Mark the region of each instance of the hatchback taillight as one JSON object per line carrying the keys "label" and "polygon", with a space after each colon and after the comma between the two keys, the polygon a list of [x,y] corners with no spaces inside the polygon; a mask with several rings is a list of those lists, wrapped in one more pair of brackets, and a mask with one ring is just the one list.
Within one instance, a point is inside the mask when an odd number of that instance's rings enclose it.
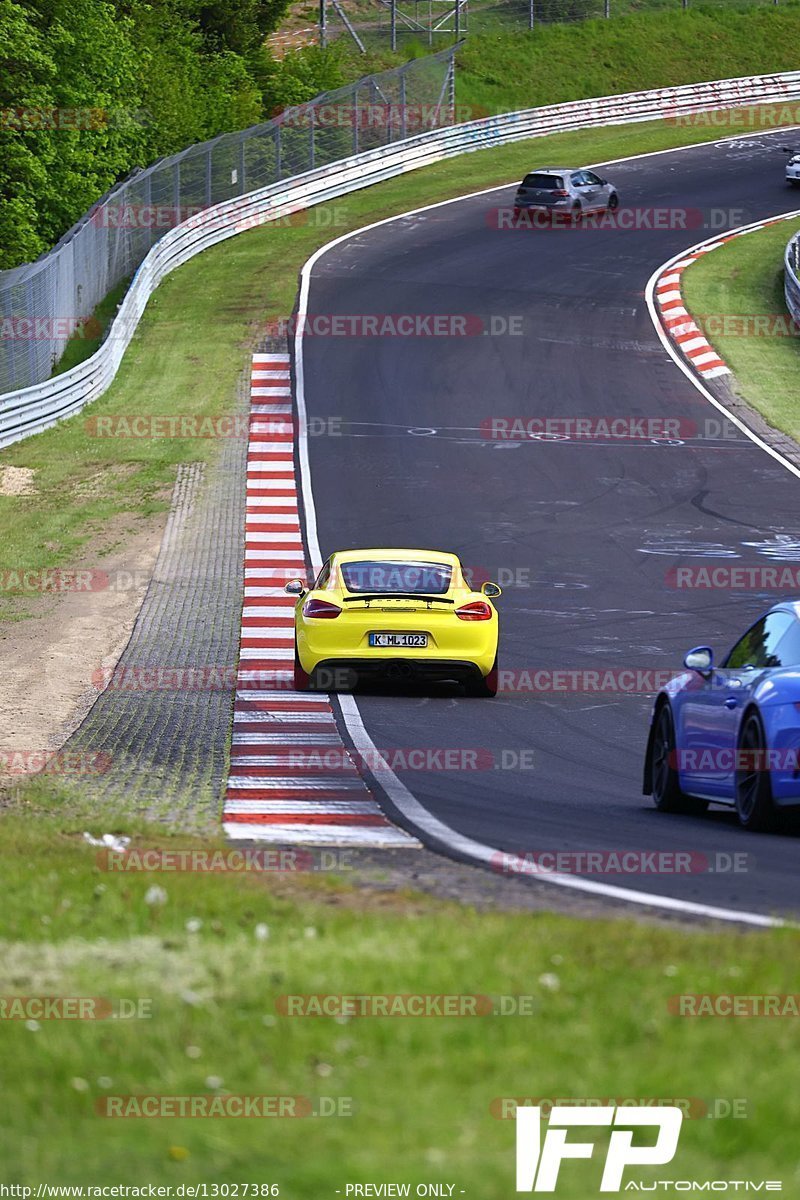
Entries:
{"label": "hatchback taillight", "polygon": [[335,604],[315,598],[309,598],[303,606],[303,615],[308,618],[323,619],[333,619],[341,615],[342,609]]}
{"label": "hatchback taillight", "polygon": [[560,198],[564,198],[568,197],[569,193],[566,189],[557,189],[552,192],[553,196]]}
{"label": "hatchback taillight", "polygon": [[456,614],[459,619],[470,621],[477,621],[491,619],[492,615],[492,607],[485,601],[475,601],[456,609]]}

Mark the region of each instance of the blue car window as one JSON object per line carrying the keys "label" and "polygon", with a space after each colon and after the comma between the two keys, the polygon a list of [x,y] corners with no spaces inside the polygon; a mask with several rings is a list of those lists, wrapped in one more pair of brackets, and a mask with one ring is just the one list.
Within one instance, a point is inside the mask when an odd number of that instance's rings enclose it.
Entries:
{"label": "blue car window", "polygon": [[794,619],[790,627],[784,634],[777,648],[777,655],[780,660],[780,665],[786,667],[800,666],[800,621]]}
{"label": "blue car window", "polygon": [[792,625],[797,623],[789,613],[778,611],[767,615],[759,620],[732,649],[723,665],[727,669],[741,669],[747,666],[759,668],[773,668],[783,665],[778,653],[779,643]]}

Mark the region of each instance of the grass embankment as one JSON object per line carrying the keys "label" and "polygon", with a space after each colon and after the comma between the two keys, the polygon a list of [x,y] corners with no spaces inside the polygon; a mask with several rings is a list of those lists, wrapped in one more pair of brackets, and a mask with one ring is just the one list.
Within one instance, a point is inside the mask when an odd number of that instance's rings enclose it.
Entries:
{"label": "grass embankment", "polygon": [[130,278],[126,278],[104,297],[94,310],[91,317],[83,324],[82,328],[69,339],[61,356],[53,371],[54,376],[66,372],[94,354],[101,344],[106,330],[112,321],[130,283]]}
{"label": "grass embankment", "polygon": [[[152,298],[110,391],[83,413],[57,427],[0,452],[0,464],[33,469],[36,495],[0,496],[0,569],[39,571],[84,560],[107,522],[120,514],[129,514],[132,523],[167,505],[176,463],[211,459],[218,451],[215,438],[95,437],[87,429],[87,420],[108,416],[145,417],[181,414],[211,419],[230,410],[239,373],[246,364],[248,351],[265,329],[265,320],[288,315],[293,307],[298,269],[310,254],[334,235],[409,208],[518,178],[538,160],[594,161],[718,138],[717,128],[678,128],[659,122],[645,125],[578,132],[467,155],[310,210],[306,224],[266,225],[209,250],[168,277]],[[25,612],[24,601],[0,598],[0,619]]]}
{"label": "grass embankment", "polygon": [[[800,4],[795,0],[781,0],[780,6],[725,0],[724,4],[701,4],[683,11],[676,0],[624,0],[624,6],[637,11],[622,11],[623,0],[613,0],[614,18],[538,25],[531,36],[526,28],[527,4],[502,3],[469,7],[469,34],[457,58],[456,94],[458,102],[494,112],[634,90],[796,69],[796,48],[800,31]],[[329,53],[345,63],[353,77],[402,62],[410,52],[418,56],[429,52],[428,46],[401,44],[401,54],[389,53],[385,29],[370,45],[367,61],[352,48],[338,41]],[[453,36],[434,41],[433,50],[444,49]]]}
{"label": "grass embankment", "polygon": [[[759,411],[772,426],[800,441],[800,334],[791,330],[785,302],[783,261],[786,244],[800,225],[799,217],[743,236],[703,257],[683,275],[683,289],[688,308],[703,327],[710,341],[735,373],[737,387],[743,398]],[[787,191],[787,209],[798,206],[800,196]]]}
{"label": "grass embankment", "polygon": [[[86,996],[151,1002],[150,1018],[89,1021],[0,1021],[0,1173],[6,1183],[277,1183],[292,1200],[321,1200],[348,1182],[448,1182],[483,1200],[498,1200],[513,1193],[514,1125],[489,1112],[495,1097],[617,1097],[738,1101],[743,1118],[686,1120],[677,1157],[670,1167],[630,1172],[631,1178],[784,1178],[794,1178],[800,1101],[794,1083],[795,1023],[790,1019],[685,1019],[669,1013],[668,998],[679,993],[798,993],[798,934],[787,932],[726,936],[620,922],[582,922],[552,915],[479,913],[419,896],[356,892],[340,877],[108,873],[95,864],[96,851],[79,841],[80,824],[60,811],[52,817],[12,811],[3,818],[0,852],[4,913],[0,960],[0,995]],[[107,1096],[227,1093],[341,1098],[354,1115],[275,1120],[111,1119],[96,1114],[95,1105]],[[406,993],[533,996],[528,1016],[301,1018],[280,1015],[278,996],[313,993]],[[567,1200],[582,1200],[598,1190],[600,1148],[593,1163],[565,1163],[558,1191]],[[155,884],[165,890],[164,903],[149,903],[145,893]]]}
{"label": "grass embankment", "polygon": [[797,68],[796,48],[800,37],[800,4],[791,3],[777,7],[756,6],[745,9],[699,9],[644,12],[616,18],[542,27],[532,37],[515,30],[469,37],[458,56],[457,99],[462,103],[496,112],[587,97]]}

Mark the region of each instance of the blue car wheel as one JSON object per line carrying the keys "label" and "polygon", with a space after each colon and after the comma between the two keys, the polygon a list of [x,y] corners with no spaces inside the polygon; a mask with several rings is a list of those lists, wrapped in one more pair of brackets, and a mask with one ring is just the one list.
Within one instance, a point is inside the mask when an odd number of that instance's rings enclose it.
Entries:
{"label": "blue car wheel", "polygon": [[659,811],[689,814],[703,813],[707,808],[709,802],[685,794],[680,788],[679,777],[676,768],[677,755],[674,723],[670,704],[664,703],[657,714],[653,736],[651,766],[651,787],[654,803]]}
{"label": "blue car wheel", "polygon": [[746,830],[759,831],[766,830],[772,827],[775,815],[772,799],[769,771],[767,767],[767,753],[766,740],[761,719],[754,709],[745,717],[739,737],[735,786],[736,807],[740,823]]}

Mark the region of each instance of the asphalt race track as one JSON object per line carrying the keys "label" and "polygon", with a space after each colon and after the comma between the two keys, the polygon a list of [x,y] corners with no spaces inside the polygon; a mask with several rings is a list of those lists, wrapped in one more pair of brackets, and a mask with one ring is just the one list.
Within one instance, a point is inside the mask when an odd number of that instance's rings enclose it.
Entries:
{"label": "asphalt race track", "polygon": [[[619,188],[623,207],[689,210],[685,217],[659,218],[666,228],[497,228],[492,213],[513,200],[513,188],[461,200],[357,234],[322,255],[313,268],[307,312],[318,314],[462,314],[494,325],[472,336],[305,336],[305,395],[309,418],[333,418],[325,436],[309,436],[310,468],[322,554],[346,547],[405,545],[455,550],[480,579],[501,579],[501,661],[506,687],[494,701],[467,699],[454,690],[359,693],[358,704],[367,730],[379,748],[481,748],[480,769],[396,771],[418,801],[449,827],[517,856],[546,850],[685,851],[699,856],[691,873],[598,874],[596,880],[687,900],[765,914],[800,912],[797,836],[746,834],[731,811],[713,807],[701,819],[659,814],[641,793],[642,761],[652,695],[620,691],[532,693],[532,672],[546,670],[677,670],[688,647],[709,642],[720,655],[779,594],[673,588],[667,583],[669,569],[686,564],[800,562],[797,479],[740,433],[720,429],[721,419],[664,351],[648,314],[643,292],[652,273],[671,256],[716,232],[787,211],[798,203],[783,181],[785,132],[641,158],[601,169]],[[488,420],[511,417],[676,418],[690,434],[671,445],[659,439],[498,440],[486,435]],[[501,333],[510,321],[523,333]],[[531,167],[542,162],[532,146]]]}

